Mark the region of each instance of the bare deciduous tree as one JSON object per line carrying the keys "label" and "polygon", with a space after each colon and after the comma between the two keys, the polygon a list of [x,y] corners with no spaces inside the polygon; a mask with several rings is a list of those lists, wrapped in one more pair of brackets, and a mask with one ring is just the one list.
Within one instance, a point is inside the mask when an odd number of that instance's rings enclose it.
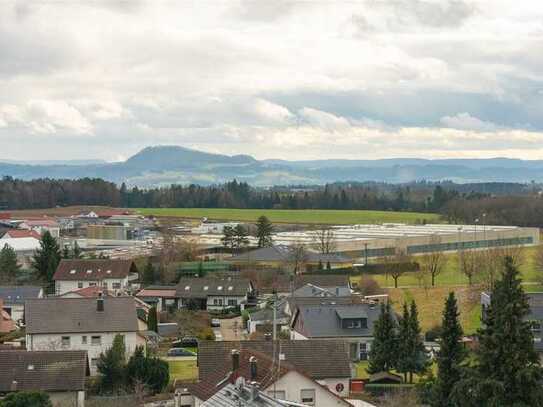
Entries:
{"label": "bare deciduous tree", "polygon": [[[443,270],[446,263],[446,258],[443,251],[435,250],[430,252],[424,253],[421,257],[421,269],[419,272],[430,277],[432,287],[435,286],[435,279]],[[430,245],[437,245],[442,242],[440,236],[435,235],[430,238]]]}
{"label": "bare deciduous tree", "polygon": [[480,265],[484,284],[486,289],[492,289],[496,280],[500,278],[501,274],[505,269],[505,258],[510,257],[513,261],[514,267],[519,267],[524,262],[524,255],[522,247],[518,246],[507,246],[503,245],[488,249],[482,252],[481,253]]}
{"label": "bare deciduous tree", "polygon": [[337,242],[336,237],[334,232],[331,228],[327,228],[323,227],[323,228],[313,231],[313,237],[314,245],[321,254],[328,254],[332,253],[336,250],[337,246]]}
{"label": "bare deciduous tree", "polygon": [[475,277],[482,272],[482,257],[481,253],[474,250],[463,250],[458,253],[459,259],[459,266],[461,271],[468,279],[468,284],[471,286],[473,283]]}
{"label": "bare deciduous tree", "polygon": [[289,246],[289,252],[286,259],[287,266],[292,273],[296,275],[302,273],[305,269],[306,264],[308,260],[308,254],[305,246],[301,242],[297,242]]}
{"label": "bare deciduous tree", "polygon": [[387,274],[390,274],[394,281],[394,287],[398,289],[398,280],[404,273],[410,265],[412,263],[412,259],[405,249],[397,247],[394,250],[394,255],[385,257],[385,267]]}

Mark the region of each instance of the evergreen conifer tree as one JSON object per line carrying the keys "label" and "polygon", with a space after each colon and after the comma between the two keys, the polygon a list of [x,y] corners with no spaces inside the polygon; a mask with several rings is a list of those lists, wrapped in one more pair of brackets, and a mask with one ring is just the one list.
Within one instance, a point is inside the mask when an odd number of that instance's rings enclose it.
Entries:
{"label": "evergreen conifer tree", "polygon": [[10,283],[14,282],[21,267],[18,263],[16,251],[12,247],[7,244],[0,250],[0,282],[5,283]]}
{"label": "evergreen conifer tree", "polygon": [[151,331],[158,332],[158,319],[157,310],[155,306],[154,306],[150,308],[148,316],[148,320],[147,325],[148,323],[148,329]]}
{"label": "evergreen conifer tree", "polygon": [[389,371],[395,366],[397,352],[396,351],[397,344],[396,331],[396,323],[389,303],[385,304],[381,304],[381,313],[374,325],[374,339],[371,345],[369,365],[367,369],[368,373],[373,374],[385,371]]}
{"label": "evergreen conifer tree", "polygon": [[257,223],[257,230],[256,235],[258,239],[258,248],[264,247],[268,247],[273,245],[272,232],[273,234],[273,226],[267,217],[263,215],[258,218]]}
{"label": "evergreen conifer tree", "polygon": [[150,257],[147,262],[143,271],[142,280],[144,286],[152,285],[155,281],[155,270],[153,266]]}
{"label": "evergreen conifer tree", "polygon": [[55,238],[51,235],[49,231],[46,231],[43,235],[40,244],[40,248],[36,251],[32,261],[32,267],[37,277],[50,284],[53,280],[53,276],[61,259],[61,250]]}
{"label": "evergreen conifer tree", "polygon": [[505,257],[505,268],[501,280],[497,281],[491,293],[491,302],[484,315],[482,328],[479,333],[480,344],[476,357],[476,364],[466,377],[455,386],[452,397],[457,404],[470,407],[478,405],[487,406],[543,406],[543,389],[540,382],[543,378],[538,356],[533,344],[532,322],[525,320],[529,313],[529,303],[521,285],[521,279],[511,257]]}
{"label": "evergreen conifer tree", "polygon": [[439,407],[453,407],[454,405],[450,397],[451,392],[454,386],[461,378],[461,365],[466,355],[465,350],[461,342],[463,331],[458,318],[459,316],[457,301],[453,292],[450,292],[445,304],[442,321],[440,349],[437,356],[438,372],[434,387],[432,393],[432,406]]}

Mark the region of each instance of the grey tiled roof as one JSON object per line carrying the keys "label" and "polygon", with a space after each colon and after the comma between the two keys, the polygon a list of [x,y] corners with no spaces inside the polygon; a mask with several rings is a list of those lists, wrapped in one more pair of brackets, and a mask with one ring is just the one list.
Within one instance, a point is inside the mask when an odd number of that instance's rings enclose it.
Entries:
{"label": "grey tiled roof", "polygon": [[[299,305],[294,318],[294,327],[296,331],[308,338],[330,338],[369,337],[373,336],[373,328],[374,322],[378,319],[381,309],[377,306],[372,306],[365,304],[339,305],[325,304],[327,305]],[[344,318],[367,318],[367,328],[356,328],[348,329],[341,326],[340,314]]]}
{"label": "grey tiled roof", "polygon": [[[343,378],[351,376],[348,344],[344,341],[338,340],[289,340],[276,342],[276,351],[285,355],[284,361],[315,379],[336,378]],[[269,355],[273,353],[273,341],[256,340],[258,341],[203,341],[199,343],[198,359],[199,375],[201,380],[218,372],[225,374],[230,371],[231,361],[231,352],[234,348],[238,350],[249,349]]]}
{"label": "grey tiled roof", "polygon": [[312,284],[321,287],[350,287],[350,280],[348,274],[329,274],[323,273],[317,274],[309,273],[306,273],[295,276],[294,281],[294,287],[297,288],[301,287],[307,284]]}
{"label": "grey tiled roof", "polygon": [[136,332],[138,328],[135,300],[131,297],[104,297],[104,311],[97,311],[97,298],[58,298],[27,300],[25,308],[26,334],[49,333],[106,332]]}
{"label": "grey tiled roof", "polygon": [[292,294],[293,297],[336,297],[351,296],[351,291],[348,286],[323,287],[308,283],[294,291]]}
{"label": "grey tiled roof", "polygon": [[12,390],[16,380],[16,390],[70,391],[84,390],[87,367],[87,355],[85,351],[18,351],[10,350],[0,352],[0,392],[8,392]]}
{"label": "grey tiled roof", "polygon": [[4,299],[4,304],[9,305],[24,305],[25,300],[35,298],[39,298],[40,294],[43,295],[41,287],[35,286],[0,286],[0,299]]}

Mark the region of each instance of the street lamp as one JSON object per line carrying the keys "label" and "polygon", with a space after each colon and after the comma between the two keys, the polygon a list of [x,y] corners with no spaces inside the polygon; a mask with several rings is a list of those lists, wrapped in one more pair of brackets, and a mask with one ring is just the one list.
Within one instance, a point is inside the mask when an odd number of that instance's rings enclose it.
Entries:
{"label": "street lamp", "polygon": [[474,238],[475,248],[479,247],[478,246],[477,235],[477,226],[479,222],[479,218],[476,218],[474,222],[475,229],[474,234]]}

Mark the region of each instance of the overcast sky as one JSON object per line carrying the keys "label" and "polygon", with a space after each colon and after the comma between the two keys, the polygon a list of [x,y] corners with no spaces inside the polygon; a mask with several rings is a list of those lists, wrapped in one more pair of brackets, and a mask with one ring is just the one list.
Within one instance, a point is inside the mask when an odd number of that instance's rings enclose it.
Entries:
{"label": "overcast sky", "polygon": [[449,157],[486,157],[503,156],[543,160],[543,8],[537,1],[424,1],[420,0],[352,1],[289,1],[285,0],[191,1],[102,1],[80,0],[21,1],[1,0],[0,5],[0,159],[72,159],[97,158],[119,161],[150,145],[172,144],[229,154],[247,153],[259,158],[310,159],[316,158]]}

